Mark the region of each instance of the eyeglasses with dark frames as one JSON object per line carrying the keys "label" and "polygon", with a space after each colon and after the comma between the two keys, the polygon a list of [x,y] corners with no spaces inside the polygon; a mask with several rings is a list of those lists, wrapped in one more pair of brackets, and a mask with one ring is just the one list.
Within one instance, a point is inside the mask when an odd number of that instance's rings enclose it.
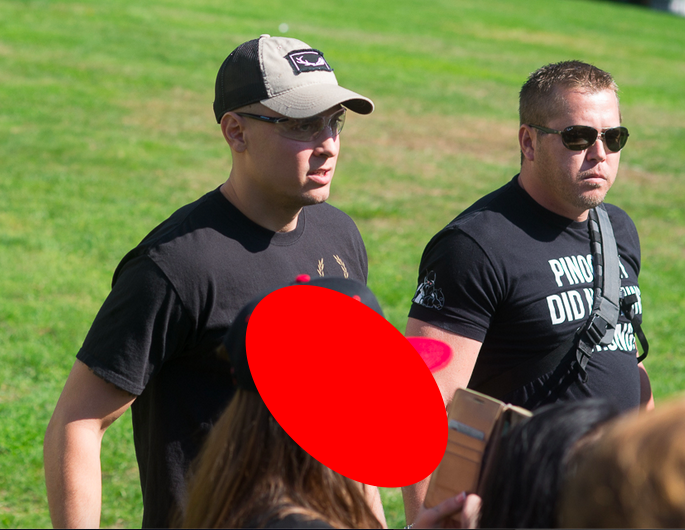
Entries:
{"label": "eyeglasses with dark frames", "polygon": [[345,123],[346,109],[343,108],[338,111],[330,115],[320,115],[309,118],[299,119],[267,116],[242,112],[236,112],[237,115],[273,124],[278,125],[278,130],[281,135],[287,138],[303,142],[309,142],[318,138],[323,131],[329,129],[334,137],[340,134]]}
{"label": "eyeglasses with dark frames", "polygon": [[539,130],[545,133],[560,135],[564,146],[570,150],[577,151],[581,151],[590,148],[600,138],[604,141],[608,150],[614,152],[620,151],[625,145],[629,136],[628,128],[622,127],[616,127],[610,128],[600,131],[590,126],[578,125],[570,126],[561,131],[556,130],[545,127],[532,124],[528,124],[528,126]]}

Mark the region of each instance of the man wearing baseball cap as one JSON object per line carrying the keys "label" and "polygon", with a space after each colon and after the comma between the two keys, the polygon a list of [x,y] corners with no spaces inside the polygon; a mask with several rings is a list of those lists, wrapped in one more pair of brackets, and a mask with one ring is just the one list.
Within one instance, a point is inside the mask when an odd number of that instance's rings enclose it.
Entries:
{"label": "man wearing baseball cap", "polygon": [[264,35],[238,46],[223,63],[217,76],[214,112],[234,161],[228,178],[221,186],[172,214],[122,259],[114,274],[112,290],[95,319],[74,364],[46,432],[44,450],[47,489],[52,522],[57,527],[98,526],[101,506],[100,446],[105,429],[131,406],[136,451],[144,500],[143,527],[168,526],[173,511],[185,494],[185,475],[206,434],[234,392],[225,363],[219,362],[214,352],[239,310],[259,292],[293,280],[298,275],[352,278],[365,283],[367,276],[366,250],[356,226],[348,216],[326,203],[336,165],[346,110],[368,115],[374,110],[372,101],[338,85],[333,69],[320,51],[298,40]]}

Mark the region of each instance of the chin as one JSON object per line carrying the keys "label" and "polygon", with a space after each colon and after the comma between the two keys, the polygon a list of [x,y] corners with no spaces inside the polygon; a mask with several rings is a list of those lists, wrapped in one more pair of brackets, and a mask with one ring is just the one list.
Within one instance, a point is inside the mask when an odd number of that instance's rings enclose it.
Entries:
{"label": "chin", "polygon": [[311,191],[304,194],[302,197],[303,206],[310,205],[319,204],[325,202],[330,197],[330,192],[328,188]]}
{"label": "chin", "polygon": [[312,196],[302,197],[301,203],[301,207],[309,206],[324,203],[328,199],[328,195],[324,196]]}
{"label": "chin", "polygon": [[577,205],[585,209],[590,209],[594,208],[603,202],[606,196],[606,192],[599,192],[585,194],[578,197],[578,201]]}

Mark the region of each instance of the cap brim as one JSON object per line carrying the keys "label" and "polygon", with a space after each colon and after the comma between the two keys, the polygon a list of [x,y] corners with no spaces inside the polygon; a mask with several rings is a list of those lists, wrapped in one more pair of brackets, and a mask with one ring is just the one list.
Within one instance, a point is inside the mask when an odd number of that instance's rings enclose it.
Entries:
{"label": "cap brim", "polygon": [[342,105],[350,110],[360,114],[370,114],[374,109],[374,105],[371,100],[354,92],[334,84],[314,84],[290,90],[278,96],[263,100],[260,103],[272,110],[287,117],[299,119],[314,116],[338,105]]}

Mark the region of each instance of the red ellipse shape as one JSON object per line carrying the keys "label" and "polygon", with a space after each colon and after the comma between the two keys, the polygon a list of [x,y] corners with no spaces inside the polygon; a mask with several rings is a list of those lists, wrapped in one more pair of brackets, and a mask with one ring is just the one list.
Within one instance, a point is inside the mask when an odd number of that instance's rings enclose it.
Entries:
{"label": "red ellipse shape", "polygon": [[266,296],[256,307],[249,320],[246,338],[247,356],[253,379],[264,402],[283,429],[309,454],[326,466],[347,477],[366,484],[384,487],[400,487],[418,482],[433,472],[444,455],[448,431],[444,404],[438,387],[428,367],[405,337],[378,313],[349,296],[326,288],[308,285],[297,285],[282,288]]}
{"label": "red ellipse shape", "polygon": [[450,346],[442,341],[426,337],[407,337],[407,339],[417,351],[428,367],[431,372],[436,372],[447,366],[452,357],[452,350]]}

